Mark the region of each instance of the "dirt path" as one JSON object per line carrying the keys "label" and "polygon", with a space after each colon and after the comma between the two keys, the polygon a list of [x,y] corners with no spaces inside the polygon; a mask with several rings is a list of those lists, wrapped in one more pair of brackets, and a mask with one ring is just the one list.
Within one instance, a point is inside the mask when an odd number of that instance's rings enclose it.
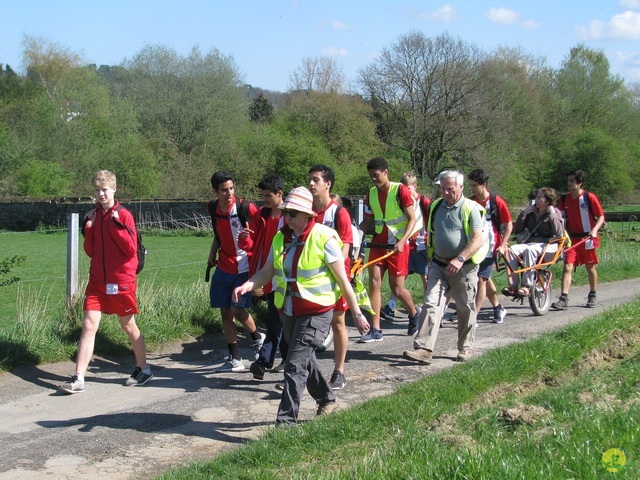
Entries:
{"label": "dirt path", "polygon": [[[269,373],[262,382],[254,381],[250,373],[218,374],[213,371],[226,354],[226,348],[220,336],[179,342],[149,356],[155,378],[145,387],[121,387],[134,364],[121,364],[113,359],[96,357],[90,366],[85,393],[69,396],[59,394],[56,389],[74,370],[71,362],[20,368],[0,376],[0,479],[90,479],[107,477],[112,480],[147,478],[185,462],[206,458],[255,438],[272,425],[279,400],[279,393],[273,387],[281,376]],[[386,340],[371,344],[351,343],[346,371],[348,385],[337,394],[341,405],[346,406],[393,392],[398,385],[452,366],[455,355],[455,325],[445,325],[438,339],[435,365],[429,366],[415,365],[401,358],[402,351],[412,346],[406,334],[406,317],[393,322],[382,322]],[[542,317],[534,317],[528,307],[504,301],[509,313],[503,325],[492,324],[487,309],[480,312],[475,351],[479,354],[489,349],[527,339],[628,301],[640,295],[640,281],[631,280],[602,285],[599,289],[600,305],[595,309],[583,308],[586,287],[572,289],[571,301],[574,306],[565,312],[550,312]],[[316,408],[307,395],[301,409],[301,419],[312,419]],[[331,374],[333,353],[331,349],[319,357],[324,371]],[[352,328],[351,339],[355,342],[358,333]],[[249,354],[248,349],[243,352],[245,360]],[[245,337],[240,345],[249,344]]]}

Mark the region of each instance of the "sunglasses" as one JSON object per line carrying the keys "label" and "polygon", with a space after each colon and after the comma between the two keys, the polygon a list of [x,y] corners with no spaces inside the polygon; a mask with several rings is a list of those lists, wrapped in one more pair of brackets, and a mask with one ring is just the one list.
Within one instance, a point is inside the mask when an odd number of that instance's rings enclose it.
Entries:
{"label": "sunglasses", "polygon": [[283,215],[290,218],[294,218],[301,212],[294,210],[283,210]]}

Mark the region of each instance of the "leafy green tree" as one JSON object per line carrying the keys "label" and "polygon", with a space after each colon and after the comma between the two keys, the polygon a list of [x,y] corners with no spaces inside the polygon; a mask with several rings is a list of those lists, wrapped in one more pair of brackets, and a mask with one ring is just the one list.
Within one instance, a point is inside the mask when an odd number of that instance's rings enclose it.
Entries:
{"label": "leafy green tree", "polygon": [[246,115],[247,105],[241,89],[240,75],[232,59],[224,56],[217,50],[204,54],[197,48],[192,49],[188,56],[182,57],[173,50],[162,46],[146,46],[110,77],[114,94],[133,106],[141,133],[157,159],[162,183],[161,190],[171,196],[187,198],[199,198],[210,195],[210,184],[206,181],[215,170],[229,164],[242,171],[251,169],[242,156],[236,143],[239,135],[249,121]]}
{"label": "leafy green tree", "polygon": [[65,195],[70,194],[69,183],[61,166],[54,162],[47,162],[40,160],[34,159],[22,165],[17,174],[18,194],[33,197],[41,197],[59,195]]}
{"label": "leafy green tree", "polygon": [[272,103],[265,97],[264,93],[261,92],[257,98],[253,101],[249,108],[249,116],[251,121],[255,123],[267,123],[272,121],[274,117],[274,107]]}

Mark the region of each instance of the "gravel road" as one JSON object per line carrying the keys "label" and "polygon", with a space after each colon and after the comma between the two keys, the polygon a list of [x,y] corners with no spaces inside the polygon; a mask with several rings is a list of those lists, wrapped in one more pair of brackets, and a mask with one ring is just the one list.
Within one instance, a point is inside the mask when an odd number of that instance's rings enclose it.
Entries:
{"label": "gravel road", "polygon": [[[273,424],[280,396],[273,386],[280,380],[279,374],[267,374],[262,382],[254,381],[250,373],[220,374],[213,372],[227,353],[221,334],[215,337],[195,338],[168,346],[148,356],[155,378],[143,388],[121,386],[134,366],[131,359],[93,357],[84,393],[70,396],[57,393],[57,386],[73,374],[74,364],[68,362],[19,368],[0,376],[0,479],[83,479],[108,478],[112,480],[147,478],[185,462],[212,457],[217,453],[254,439]],[[424,366],[404,360],[401,355],[412,343],[406,332],[406,315],[393,322],[383,320],[384,342],[357,345],[357,331],[350,328],[351,341],[346,370],[348,384],[338,395],[338,400],[344,408],[373,397],[392,393],[399,385],[452,366],[456,353],[454,324],[445,324],[438,338],[434,365]],[[575,287],[571,293],[572,308],[564,312],[550,312],[541,317],[533,316],[529,307],[502,300],[509,313],[502,325],[491,324],[489,309],[480,312],[475,349],[477,354],[514,342],[525,340],[636,298],[640,293],[640,281],[631,280],[600,285],[597,309],[584,308],[587,287]],[[313,419],[315,406],[307,394],[301,409],[301,419]],[[332,348],[318,357],[327,376],[332,372]],[[240,339],[244,358],[249,358],[248,338]]]}

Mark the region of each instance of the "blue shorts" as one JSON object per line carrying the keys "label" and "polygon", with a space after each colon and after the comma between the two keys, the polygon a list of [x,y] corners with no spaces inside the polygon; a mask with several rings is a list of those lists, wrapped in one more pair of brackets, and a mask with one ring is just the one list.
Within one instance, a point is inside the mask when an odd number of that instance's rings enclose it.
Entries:
{"label": "blue shorts", "polygon": [[248,273],[234,274],[227,273],[218,268],[216,268],[211,279],[210,294],[210,304],[211,308],[226,308],[235,307],[248,309],[252,306],[252,293],[251,291],[238,298],[238,302],[232,302],[231,298],[233,290],[247,281],[249,277]]}
{"label": "blue shorts", "polygon": [[416,273],[422,275],[428,275],[428,269],[427,254],[426,250],[415,250],[411,252],[409,258],[409,274]]}
{"label": "blue shorts", "polygon": [[487,280],[491,278],[495,263],[493,257],[487,257],[480,263],[478,267],[478,271],[477,275],[479,279],[481,278]]}

